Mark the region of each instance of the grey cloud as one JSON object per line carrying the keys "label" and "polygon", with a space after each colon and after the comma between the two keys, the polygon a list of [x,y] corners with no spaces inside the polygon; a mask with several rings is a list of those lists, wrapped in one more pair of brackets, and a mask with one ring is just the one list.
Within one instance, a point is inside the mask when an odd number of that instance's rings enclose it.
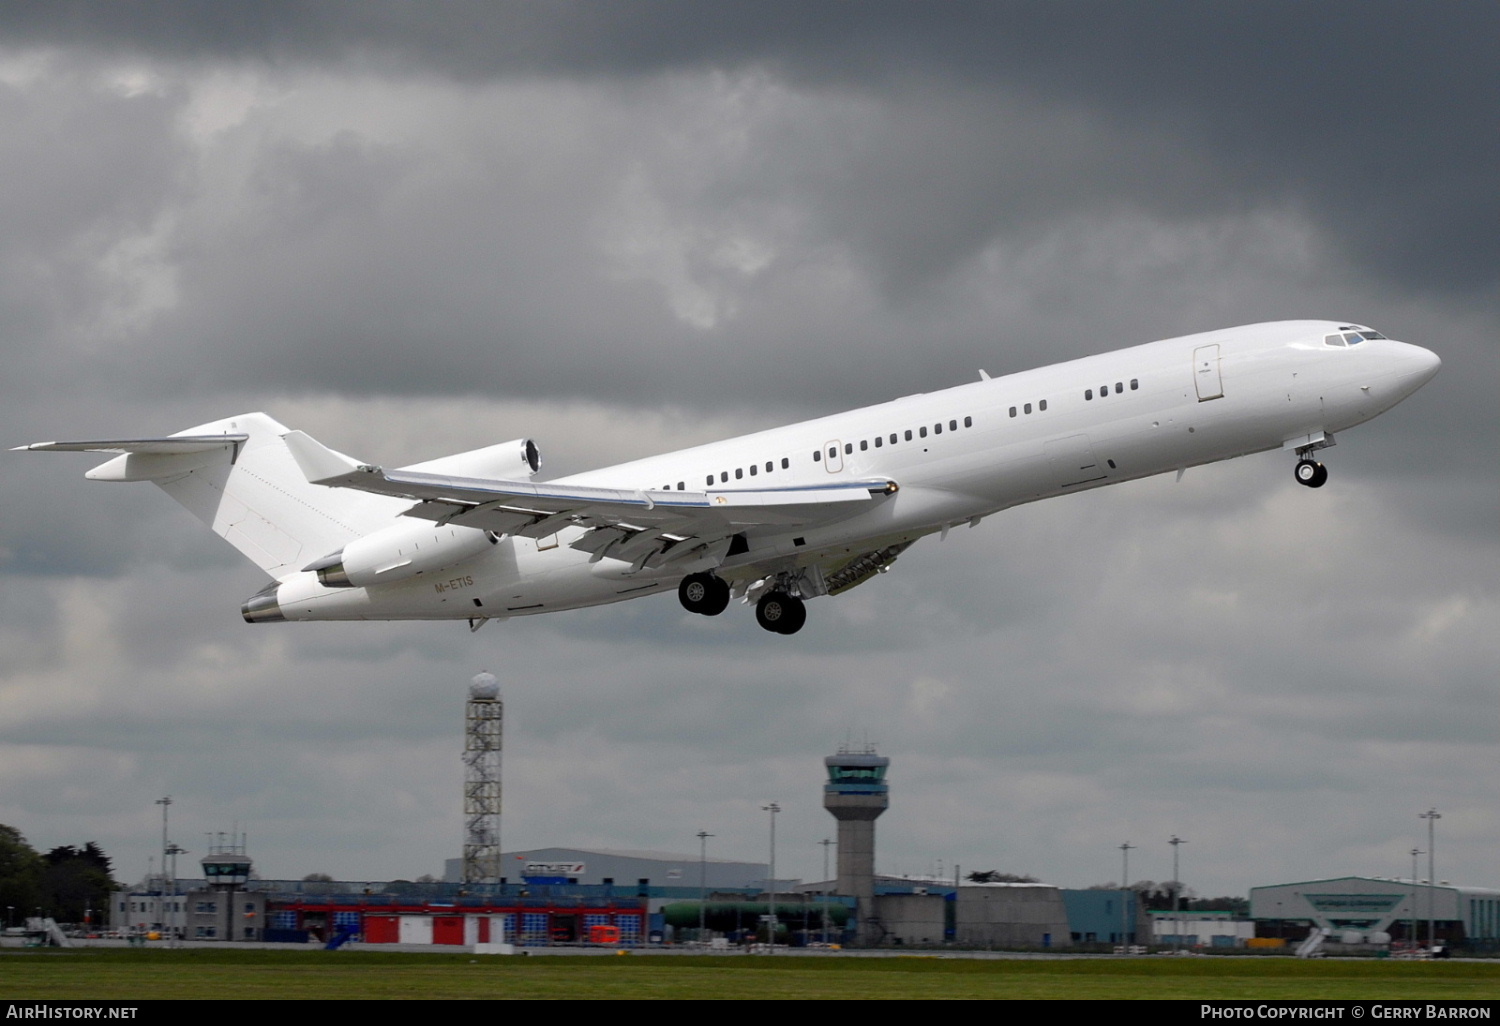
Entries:
{"label": "grey cloud", "polygon": [[[229,58],[270,64],[364,62],[471,80],[525,76],[630,77],[760,66],[814,88],[848,88],[883,98],[921,81],[977,92],[977,100],[1044,95],[1076,104],[1127,134],[1179,137],[1194,153],[1194,161],[1232,202],[1286,195],[1307,206],[1353,262],[1389,284],[1493,299],[1497,280],[1496,201],[1490,181],[1499,146],[1486,120],[1500,85],[1486,53],[1500,15],[1484,4],[1417,7],[1399,3],[1109,5],[1082,9],[1035,3],[945,5],[941,12],[905,4],[762,3],[613,5],[453,3],[437,9],[398,4],[53,4],[7,11],[12,40],[201,60]],[[1178,194],[1179,184],[1166,176],[1155,184],[1158,200]]]}

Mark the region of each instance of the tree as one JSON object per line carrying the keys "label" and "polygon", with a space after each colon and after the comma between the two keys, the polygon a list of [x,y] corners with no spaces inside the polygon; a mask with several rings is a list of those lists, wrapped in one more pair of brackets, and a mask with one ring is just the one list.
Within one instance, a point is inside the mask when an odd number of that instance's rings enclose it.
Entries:
{"label": "tree", "polygon": [[41,875],[44,868],[44,861],[16,828],[0,824],[0,905],[13,908],[16,919],[35,913],[35,909],[42,903]]}
{"label": "tree", "polygon": [[42,857],[43,865],[40,877],[43,904],[54,919],[65,922],[84,922],[86,909],[101,914],[108,906],[111,894],[117,886],[112,877],[110,859],[95,842],[88,842],[81,848],[65,845],[54,848]]}

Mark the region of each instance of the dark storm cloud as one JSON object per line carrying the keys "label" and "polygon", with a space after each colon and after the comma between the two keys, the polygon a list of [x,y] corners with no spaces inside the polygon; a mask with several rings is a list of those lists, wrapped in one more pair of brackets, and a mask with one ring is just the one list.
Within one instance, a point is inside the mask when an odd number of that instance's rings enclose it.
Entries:
{"label": "dark storm cloud", "polygon": [[[0,14],[5,36],[13,42],[75,44],[191,59],[234,58],[275,63],[347,61],[476,80],[500,76],[633,76],[757,65],[802,84],[882,95],[920,80],[976,91],[980,103],[1000,94],[1072,102],[1127,131],[1176,137],[1190,144],[1195,171],[1216,184],[1221,203],[1233,206],[1274,198],[1306,206],[1355,263],[1386,282],[1439,293],[1493,293],[1500,276],[1500,199],[1492,185],[1500,144],[1491,122],[1500,100],[1500,81],[1488,51],[1500,31],[1500,10],[1491,4],[1297,3],[1004,4],[797,3],[500,4],[147,3],[10,5]],[[968,209],[958,199],[934,220],[955,261],[971,251],[982,231],[944,231]],[[1167,176],[1135,192],[1148,205],[1171,204],[1196,191]],[[937,121],[947,117],[941,100],[929,112]],[[943,192],[941,172],[930,187]]]}

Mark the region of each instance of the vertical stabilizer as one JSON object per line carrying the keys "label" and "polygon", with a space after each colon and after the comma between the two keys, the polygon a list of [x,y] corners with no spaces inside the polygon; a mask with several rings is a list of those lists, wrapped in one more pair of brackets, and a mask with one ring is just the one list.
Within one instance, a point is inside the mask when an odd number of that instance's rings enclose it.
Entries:
{"label": "vertical stabilizer", "polygon": [[281,581],[307,564],[335,552],[359,536],[388,525],[409,505],[402,500],[309,484],[281,437],[290,430],[264,413],[249,413],[194,427],[169,438],[90,443],[50,443],[52,447],[75,446],[123,453],[87,473],[93,480],[152,481],[262,569]]}

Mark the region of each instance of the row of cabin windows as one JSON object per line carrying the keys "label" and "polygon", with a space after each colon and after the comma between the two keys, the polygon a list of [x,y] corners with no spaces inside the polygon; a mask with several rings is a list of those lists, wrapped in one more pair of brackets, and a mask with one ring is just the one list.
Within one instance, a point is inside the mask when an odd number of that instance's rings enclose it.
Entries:
{"label": "row of cabin windows", "polygon": [[[888,444],[893,446],[898,445],[903,433],[906,442],[928,437],[929,431],[928,427],[922,426],[917,429],[907,429],[902,433],[893,432],[888,437]],[[882,448],[887,444],[886,436],[876,436],[873,440],[873,448]],[[936,422],[931,429],[933,435],[941,435],[945,429],[943,422]],[[867,439],[857,443],[860,451],[868,451],[872,444],[871,440]],[[959,422],[954,419],[947,422],[947,431],[952,432],[959,430]],[[854,451],[856,443],[844,443],[844,454],[849,455]],[[836,446],[829,446],[827,454],[830,459],[837,458],[838,451]],[[972,416],[966,416],[963,420],[962,426],[967,429],[973,426]],[[813,462],[819,462],[823,455],[822,450],[815,450],[813,454]]]}
{"label": "row of cabin windows", "polygon": [[[900,434],[892,432],[888,437],[888,445],[897,445],[903,435],[906,442],[928,437],[928,428],[923,426],[917,429],[907,429]],[[1034,408],[1031,402],[1009,408],[1009,416],[1030,415]],[[931,428],[933,435],[941,435],[944,430],[944,423],[938,421]],[[1048,407],[1047,399],[1036,401],[1035,408],[1036,412],[1046,411]],[[876,436],[873,440],[873,447],[882,448],[886,443],[886,437]],[[736,481],[745,478],[745,468],[738,468],[732,472]],[[858,444],[860,451],[868,451],[871,446],[871,440],[861,440]],[[718,476],[720,483],[728,483],[730,471],[721,471]],[[1116,394],[1123,394],[1126,383],[1116,382],[1113,387]],[[1107,383],[1098,389],[1101,399],[1109,394],[1110,387]],[[958,430],[958,420],[949,420],[946,427],[950,432]],[[854,451],[855,443],[844,443],[844,452],[847,456]],[[813,452],[813,462],[820,462],[824,456],[820,449]],[[1131,379],[1128,387],[1133,391],[1139,389],[1139,379]],[[750,465],[749,470],[750,477],[758,476],[759,470],[758,465]],[[1094,389],[1085,389],[1084,397],[1087,401],[1094,399]],[[774,469],[773,460],[764,463],[765,473],[772,473]],[[966,416],[963,420],[963,428],[972,427],[972,416]],[[827,454],[829,458],[837,458],[837,447],[830,447]],[[784,457],[780,460],[782,469],[789,469],[789,458]],[[715,483],[714,474],[707,474],[706,485],[711,486]],[[684,490],[685,482],[677,482],[676,490]],[[671,485],[665,485],[662,490],[671,490]]]}
{"label": "row of cabin windows", "polygon": [[[748,469],[749,476],[756,477],[762,472],[759,464],[751,464]],[[737,468],[732,472],[735,480],[743,480],[746,474],[746,468]],[[775,461],[766,461],[763,466],[765,475],[773,473],[775,468]],[[719,475],[719,483],[727,483],[731,472],[722,470]],[[788,457],[782,457],[780,461],[781,470],[789,469],[790,461]],[[716,482],[713,474],[707,474],[706,479],[706,485],[711,486]],[[684,490],[684,482],[677,482],[677,490]],[[671,490],[669,486],[662,490]]]}
{"label": "row of cabin windows", "polygon": [[[1110,386],[1106,384],[1098,389],[1100,398],[1104,398],[1109,394]],[[1113,387],[1116,394],[1122,394],[1125,389],[1124,383],[1120,382],[1116,382]],[[1131,379],[1129,383],[1130,390],[1138,390],[1139,386],[1138,379]],[[1094,396],[1092,389],[1086,389],[1084,395],[1085,400],[1092,400]]]}

